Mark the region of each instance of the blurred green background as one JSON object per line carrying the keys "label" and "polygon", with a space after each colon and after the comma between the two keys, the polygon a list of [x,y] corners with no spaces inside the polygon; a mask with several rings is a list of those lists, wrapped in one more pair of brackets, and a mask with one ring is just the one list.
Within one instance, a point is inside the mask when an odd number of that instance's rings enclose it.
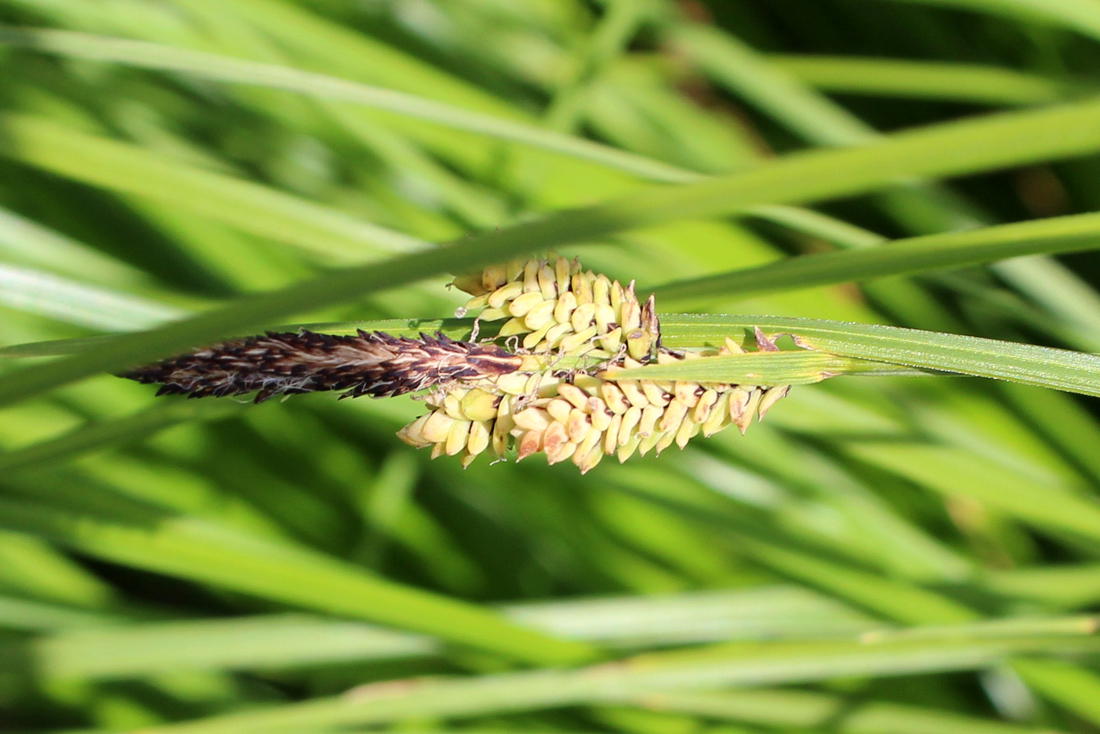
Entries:
{"label": "blurred green background", "polygon": [[[708,732],[1100,732],[1100,642],[1090,610],[1100,603],[1100,424],[1095,399],[966,378],[845,377],[797,389],[744,437],[731,430],[662,456],[604,463],[582,479],[571,464],[430,461],[393,436],[420,408],[410,399],[340,401],[324,393],[262,404],[153,398],[153,389],[103,375],[18,397],[43,362],[14,349],[0,367],[0,729],[13,731],[272,732],[400,731],[697,733]],[[845,246],[1092,211],[1099,207],[1100,0],[369,0],[0,0],[0,346],[148,329],[199,312],[230,314],[243,297],[487,232],[574,207],[663,196],[657,186],[713,175],[761,175],[809,149],[887,143],[915,127],[949,131],[977,116],[1003,115],[1003,131],[922,156],[905,171],[950,171],[949,183],[891,174],[852,195],[843,165],[813,179],[815,210],[768,206],[731,216],[629,215],[598,238],[559,236],[559,251],[648,292],[664,284]],[[808,289],[794,284],[693,302],[660,299],[659,309],[845,319],[1100,352],[1100,272],[1094,252]],[[448,317],[462,301],[439,274],[386,291],[283,306],[277,322]]]}

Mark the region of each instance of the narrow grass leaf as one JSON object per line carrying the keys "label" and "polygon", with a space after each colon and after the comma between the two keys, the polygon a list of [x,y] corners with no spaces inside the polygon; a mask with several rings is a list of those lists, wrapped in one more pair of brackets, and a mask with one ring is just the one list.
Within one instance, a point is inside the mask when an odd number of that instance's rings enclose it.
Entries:
{"label": "narrow grass leaf", "polygon": [[1100,725],[1100,676],[1094,671],[1059,660],[1022,659],[1012,662],[1012,668],[1030,688],[1048,700],[1077,715],[1094,725]]}
{"label": "narrow grass leaf", "polygon": [[256,183],[205,170],[150,152],[134,145],[85,133],[59,124],[47,118],[13,113],[0,114],[0,155],[106,190],[147,198],[214,219],[253,234],[294,245],[339,262],[362,261],[384,252],[406,252],[427,246],[423,241],[355,218],[344,213]]}
{"label": "narrow grass leaf", "polygon": [[960,9],[1005,16],[1025,23],[1037,21],[1058,25],[1077,31],[1100,41],[1100,10],[1091,0],[1061,0],[1055,4],[1042,0],[891,0],[889,1]]}
{"label": "narrow grass leaf", "polygon": [[658,286],[654,291],[662,304],[671,300],[676,303],[718,298],[744,298],[796,289],[945,270],[984,264],[1010,258],[1042,254],[1057,254],[1100,248],[1100,215],[1086,214],[991,227],[973,231],[948,233],[894,241],[881,246],[799,256],[756,267]]}
{"label": "narrow grass leaf", "polygon": [[97,282],[123,286],[147,281],[146,277],[139,271],[82,243],[67,237],[40,224],[0,207],[0,251],[14,262],[47,269],[60,274],[85,278],[93,276]]}
{"label": "narrow grass leaf", "polygon": [[595,668],[563,672],[544,671],[417,683],[402,687],[390,685],[363,688],[343,696],[147,729],[149,734],[240,734],[310,726],[342,726],[389,723],[411,718],[435,717],[458,718],[577,705],[623,701],[623,697],[717,688],[802,683],[848,677],[905,675],[978,669],[1002,662],[1009,655],[1032,652],[1096,652],[1100,645],[1093,637],[1041,636],[997,639],[952,639],[935,641],[868,643],[859,642],[783,643],[764,646],[726,646],[697,652],[653,654]]}
{"label": "narrow grass leaf", "polygon": [[[674,347],[696,347],[720,344],[725,337],[743,338],[757,326],[770,335],[791,334],[804,346],[831,354],[904,366],[1003,380],[1100,397],[1100,356],[1096,355],[975,337],[884,326],[796,318],[682,314],[666,314],[661,317],[665,343]],[[690,370],[689,362],[684,368],[684,375]]]}
{"label": "narrow grass leaf", "polygon": [[[275,326],[270,331],[295,331],[302,329],[317,332],[340,334],[355,334],[357,330],[372,331],[383,331],[396,336],[416,336],[422,333],[434,334],[439,332],[455,339],[469,339],[474,319],[382,319],[380,320],[340,322],[323,322]],[[118,334],[44,341],[0,347],[0,359],[33,358],[53,357],[79,354],[93,348],[125,343],[127,336]],[[492,325],[486,324],[481,334],[491,334]]]}
{"label": "narrow grass leaf", "polygon": [[978,501],[984,506],[1060,536],[1069,533],[1093,543],[1100,543],[1100,504],[1082,491],[1076,493],[1057,487],[1046,487],[1013,469],[988,460],[983,461],[969,452],[951,447],[913,443],[867,442],[846,442],[844,451],[877,467],[891,471],[947,497],[967,497]]}

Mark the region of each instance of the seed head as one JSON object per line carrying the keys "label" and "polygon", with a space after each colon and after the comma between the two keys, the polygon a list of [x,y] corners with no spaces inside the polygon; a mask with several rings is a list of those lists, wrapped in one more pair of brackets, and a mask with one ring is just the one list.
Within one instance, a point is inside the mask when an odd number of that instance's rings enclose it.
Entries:
{"label": "seed head", "polygon": [[[239,395],[254,392],[258,403],[279,394],[340,390],[340,397],[392,396],[421,391],[429,410],[397,433],[403,441],[440,455],[460,455],[464,468],[479,455],[490,451],[499,459],[514,453],[518,461],[542,452],[550,464],[572,461],[584,474],[610,454],[622,461],[636,453],[660,452],[674,444],[682,448],[697,434],[709,436],[732,424],[744,433],[754,416],[762,418],[790,387],[611,378],[609,368],[634,368],[653,361],[665,364],[712,355],[742,354],[746,350],[729,338],[720,349],[709,352],[674,352],[663,347],[653,295],[639,302],[632,281],[627,287],[562,258],[516,261],[457,278],[453,284],[472,295],[464,309],[481,309],[479,321],[504,320],[497,337],[509,346],[452,340],[441,333],[410,338],[378,332],[341,336],[309,332],[279,333],[233,340],[131,371],[123,376],[145,383],[160,383],[160,394],[180,393],[192,397]],[[777,352],[779,347],[758,329],[755,338],[757,352]],[[569,364],[582,356],[587,369],[562,370],[554,365]]]}
{"label": "seed head", "polygon": [[368,395],[376,397],[393,396],[454,383],[473,385],[516,371],[525,364],[525,358],[495,345],[455,341],[441,334],[416,338],[397,337],[381,332],[342,336],[303,331],[295,333],[275,333],[229,341],[128,372],[122,376],[144,383],[162,384],[158,394],[185,394],[191,398],[231,396],[257,392],[255,402],[259,403],[276,395],[322,391],[343,391],[341,398]]}
{"label": "seed head", "polygon": [[640,361],[648,359],[659,338],[659,325],[652,297],[644,303],[639,302],[632,282],[626,287],[604,275],[582,270],[578,261],[559,257],[551,259],[534,259],[489,267],[480,273],[456,278],[452,284],[473,296],[459,311],[463,313],[482,308],[478,319],[484,321],[506,320],[499,332],[500,337],[521,336],[522,348],[537,353],[556,351],[569,356],[588,356],[594,359],[613,359],[625,353]]}
{"label": "seed head", "polygon": [[[688,381],[614,380],[600,374],[549,374],[514,372],[491,380],[479,388],[454,387],[426,398],[433,411],[417,419],[397,435],[416,447],[433,447],[433,455],[463,453],[463,467],[491,447],[498,460],[514,450],[518,461],[542,452],[550,465],[570,460],[585,474],[606,456],[615,455],[621,463],[635,453],[660,452],[674,444],[682,448],[698,433],[709,436],[732,424],[744,432],[755,415],[761,418],[775,402],[786,395],[790,386],[767,388],[726,384],[704,384]],[[664,351],[658,356],[661,363],[695,357]],[[626,356],[618,366],[632,368],[642,364]],[[717,352],[731,354],[729,345]]]}

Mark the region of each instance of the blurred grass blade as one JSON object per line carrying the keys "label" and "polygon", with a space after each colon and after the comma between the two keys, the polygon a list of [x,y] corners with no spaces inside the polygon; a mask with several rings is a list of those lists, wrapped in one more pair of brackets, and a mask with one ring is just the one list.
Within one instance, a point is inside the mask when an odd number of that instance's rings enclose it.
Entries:
{"label": "blurred grass blade", "polygon": [[[706,344],[717,345],[727,336],[751,343],[752,328],[759,327],[768,335],[790,334],[806,347],[841,356],[905,366],[1003,380],[1100,397],[1100,355],[966,336],[893,327],[795,318],[682,314],[666,314],[661,317],[665,344],[671,347],[700,347]],[[685,380],[698,359],[667,367],[677,369]],[[652,368],[646,367],[635,371],[639,375]]]}
{"label": "blurred grass blade", "polygon": [[866,699],[862,696],[851,698],[823,692],[759,689],[751,691],[728,691],[717,693],[664,693],[658,696],[630,699],[634,704],[655,710],[686,714],[707,719],[757,725],[782,730],[827,731],[839,734],[1041,734],[1042,730],[1029,726],[961,714],[942,709]]}
{"label": "blurred grass blade", "polygon": [[714,79],[760,105],[767,111],[805,139],[821,145],[864,145],[875,132],[856,117],[830,100],[805,87],[794,77],[771,63],[737,38],[712,26],[701,24],[680,24],[667,29],[669,41]]}
{"label": "blurred grass blade", "polygon": [[26,29],[0,26],[0,44],[73,57],[124,64],[146,69],[177,72],[198,78],[290,91],[320,98],[354,103],[504,140],[515,142],[590,161],[654,181],[683,182],[698,179],[698,174],[597,143],[493,116],[476,112],[396,91],[285,67],[139,41],[44,29]]}
{"label": "blurred grass blade", "polygon": [[253,182],[194,167],[129,144],[77,131],[42,117],[8,113],[0,114],[0,153],[21,162],[104,189],[158,201],[229,224],[256,235],[293,245],[342,262],[363,261],[382,252],[402,252],[424,248],[426,244],[412,237],[354,218],[344,213]]}
{"label": "blurred grass blade", "polygon": [[[1100,508],[1084,487],[1045,486],[1015,468],[974,458],[969,452],[952,447],[880,441],[852,441],[844,449],[850,455],[873,466],[899,475],[947,498],[969,498],[988,508],[1033,526],[1065,536],[1070,535],[1100,544]],[[1038,487],[1042,487],[1042,502],[1035,499]]]}
{"label": "blurred grass blade", "polygon": [[1043,566],[991,572],[981,580],[982,587],[1006,598],[1033,600],[1053,608],[1070,609],[1096,605],[1100,600],[1100,563],[1070,565]]}
{"label": "blurred grass blade", "polygon": [[623,701],[624,697],[725,687],[791,684],[859,676],[888,676],[978,669],[999,663],[1009,655],[1034,652],[1095,652],[1100,646],[1094,636],[1095,624],[1083,619],[1076,635],[1041,633],[1048,621],[1036,622],[1037,635],[1000,638],[967,638],[965,627],[938,640],[872,643],[855,642],[777,643],[763,647],[732,645],[692,652],[652,654],[596,668],[562,672],[542,671],[420,683],[416,685],[365,687],[350,695],[147,729],[148,734],[242,734],[310,726],[344,726],[388,723],[411,717],[456,718],[577,705]]}
{"label": "blurred grass blade", "polygon": [[[444,646],[432,638],[391,631],[362,623],[297,615],[277,615],[125,624],[120,620],[0,599],[0,627],[24,629],[66,628],[28,642],[14,642],[6,646],[11,655],[33,658],[35,669],[47,677],[97,679],[133,678],[190,670],[254,670],[297,669],[342,663],[436,657],[446,652]],[[827,598],[796,586],[774,586],[728,592],[693,593],[650,598],[627,597],[517,605],[501,610],[510,619],[557,636],[620,648],[743,640],[835,638],[878,627],[882,624]],[[41,618],[28,623],[25,613],[40,610]]]}
{"label": "blurred grass blade", "polygon": [[1025,683],[1045,698],[1078,715],[1094,725],[1100,725],[1100,677],[1093,671],[1058,660],[1021,659],[1013,662],[1012,667]]}
{"label": "blurred grass blade", "polygon": [[231,401],[212,403],[197,403],[191,400],[161,403],[129,416],[88,424],[56,438],[12,451],[0,452],[0,475],[11,476],[17,472],[38,469],[53,469],[62,464],[93,452],[101,451],[134,441],[144,440],[161,430],[186,422],[223,419],[244,407]]}
{"label": "blurred grass blade", "polygon": [[794,257],[756,267],[658,286],[655,291],[660,303],[718,299],[744,298],[795,289],[960,268],[1021,256],[1064,253],[1100,248],[1100,214],[1084,214],[984,228],[979,230],[932,235],[894,241],[880,246]]}
{"label": "blurred grass blade", "polygon": [[100,287],[88,285],[45,272],[0,263],[0,305],[13,309],[76,325],[104,331],[128,331],[148,328],[183,317],[188,312],[160,303]]}
{"label": "blurred grass blade", "polygon": [[998,67],[884,58],[796,55],[769,55],[768,60],[778,68],[821,90],[834,92],[962,102],[972,104],[1013,105],[1034,105],[1049,104],[1097,91],[1083,83],[1077,83],[1018,72]]}
{"label": "blurred grass blade", "polygon": [[560,640],[508,621],[489,609],[389,581],[350,564],[291,545],[252,536],[193,517],[172,514],[127,502],[124,506],[100,495],[86,500],[90,508],[57,506],[8,497],[0,497],[0,527],[50,538],[60,544],[109,561],[205,583],[330,614],[372,621],[401,629],[424,633],[453,643],[531,663],[552,664],[574,663],[594,657],[594,649],[582,643]]}
{"label": "blurred grass blade", "polygon": [[65,275],[83,278],[94,277],[98,282],[121,286],[127,286],[146,281],[145,277],[137,270],[84,244],[71,239],[10,211],[0,208],[0,251],[7,257],[32,267],[43,268]]}
{"label": "blurred grass blade", "polygon": [[111,624],[125,624],[125,618],[37,601],[22,599],[9,596],[0,596],[0,629],[34,632],[59,629],[90,628],[102,628]]}
{"label": "blurred grass blade", "polygon": [[[1020,112],[944,125],[897,135],[880,143],[856,149],[817,151],[791,156],[759,169],[693,184],[648,189],[621,200],[560,212],[494,232],[481,233],[436,251],[412,253],[386,262],[348,269],[249,298],[220,309],[118,342],[116,346],[91,349],[78,359],[61,360],[31,372],[17,372],[0,380],[0,406],[98,372],[118,370],[232,335],[264,328],[298,313],[343,302],[445,272],[464,272],[526,252],[603,237],[617,232],[680,219],[732,213],[765,203],[806,202],[869,191],[901,176],[956,174],[1081,154],[1100,148],[1100,100],[1048,110]],[[1057,136],[1043,134],[1051,128],[1065,131]]]}

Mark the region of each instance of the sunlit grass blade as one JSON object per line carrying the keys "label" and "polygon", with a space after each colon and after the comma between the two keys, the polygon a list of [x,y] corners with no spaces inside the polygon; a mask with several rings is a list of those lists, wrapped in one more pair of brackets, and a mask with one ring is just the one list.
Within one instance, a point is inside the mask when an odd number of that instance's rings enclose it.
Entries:
{"label": "sunlit grass blade", "polygon": [[124,617],[71,608],[53,604],[8,596],[0,596],[0,629],[36,632],[49,630],[102,627],[114,623],[124,622]]}
{"label": "sunlit grass blade", "polygon": [[1095,725],[1100,723],[1100,677],[1093,671],[1058,660],[1045,660],[1023,659],[1014,662],[1012,668],[1026,684],[1045,698],[1085,719]]}
{"label": "sunlit grass blade", "polygon": [[660,303],[749,297],[786,290],[967,267],[1020,256],[1064,253],[1100,248],[1100,215],[1086,214],[991,227],[979,230],[935,235],[899,240],[877,247],[799,256],[756,267],[658,286],[655,291]]}
{"label": "sunlit grass blade", "polygon": [[446,126],[523,144],[605,165],[652,181],[681,182],[697,179],[699,174],[593,142],[495,116],[474,112],[421,97],[300,70],[145,42],[53,30],[0,27],[0,44],[67,56],[122,64],[148,69],[181,73],[197,78],[290,91],[319,98],[353,103],[412,117]]}
{"label": "sunlit grass blade", "polygon": [[[820,146],[864,145],[883,138],[879,131],[849,111],[775,66],[738,39],[702,25],[681,25],[672,30],[670,37],[685,54],[696,61],[712,78],[735,93],[746,97],[778,122],[807,141]],[[908,181],[886,189],[878,200],[878,206],[911,233],[922,234],[969,229],[989,225],[988,217],[954,192],[934,184]],[[1016,262],[998,263],[993,269],[1028,296],[1060,315],[1069,314],[1096,338],[1095,299],[1082,296],[1089,287],[1058,262],[1041,259],[1032,267]],[[1076,3],[1070,8],[1060,3],[1040,5],[1032,0],[1011,0],[1006,5],[994,0],[973,0],[978,5],[986,5],[994,12],[1009,7],[1018,9],[1027,6],[1042,13],[1065,14],[1070,18],[1082,13],[1095,21],[1096,9]],[[966,6],[971,0],[943,0],[944,5]]]}
{"label": "sunlit grass blade", "polygon": [[1090,563],[1001,570],[989,573],[981,582],[982,587],[1007,598],[1032,600],[1057,608],[1070,609],[1095,605],[1100,599],[1100,564]]}
{"label": "sunlit grass blade", "polygon": [[1084,539],[1092,543],[1100,543],[1100,507],[1085,494],[1084,487],[1044,486],[1043,502],[1035,502],[1036,489],[1043,484],[1013,468],[972,457],[968,452],[949,447],[912,443],[903,444],[878,441],[851,441],[844,448],[846,453],[873,466],[899,475],[947,498],[964,497],[977,501],[984,507],[1056,535]]}
{"label": "sunlit grass blade", "polygon": [[[804,346],[831,354],[916,368],[1003,380],[1100,397],[1100,355],[959,335],[913,330],[887,326],[823,321],[814,319],[696,314],[667,314],[662,316],[666,344],[675,347],[699,347],[705,344],[717,345],[728,335],[740,341],[757,326],[769,335],[792,334]],[[694,362],[689,361],[679,365],[668,365],[669,370],[676,368],[686,380]],[[639,375],[649,368],[639,368]]]}
{"label": "sunlit grass blade", "polygon": [[0,153],[19,161],[91,185],[172,205],[274,240],[295,245],[339,262],[364,261],[383,252],[403,252],[422,248],[426,244],[410,236],[356,218],[260,184],[197,168],[133,145],[93,135],[63,126],[47,118],[8,113],[0,116]]}
{"label": "sunlit grass blade", "polygon": [[964,627],[935,640],[873,643],[855,642],[779,643],[763,647],[732,645],[685,653],[652,654],[595,669],[561,672],[544,671],[427,683],[396,689],[391,686],[359,690],[358,695],[326,699],[150,729],[150,734],[212,734],[230,731],[239,734],[309,726],[344,726],[387,723],[423,716],[457,718],[585,704],[616,702],[628,697],[665,692],[809,682],[843,677],[904,675],[978,669],[999,663],[1012,654],[1035,652],[1096,651],[1100,646],[1092,636],[1095,625],[1080,624],[1078,635],[1044,634],[1045,620],[1036,621],[1036,635],[997,638],[969,637]]}
{"label": "sunlit grass blade", "polygon": [[104,331],[121,331],[145,329],[187,315],[184,310],[136,296],[82,283],[58,275],[0,263],[0,305],[67,323]]}
{"label": "sunlit grass blade", "polygon": [[0,208],[0,252],[17,263],[43,268],[65,275],[83,277],[94,276],[97,282],[118,285],[130,285],[147,280],[139,271],[72,239],[17,214]]}
{"label": "sunlit grass blade", "polygon": [[[446,652],[445,646],[432,638],[397,632],[357,622],[292,615],[279,615],[123,624],[125,620],[0,599],[0,626],[31,630],[55,629],[54,633],[6,647],[12,656],[28,658],[42,675],[59,678],[114,679],[135,678],[191,670],[251,670],[304,669],[312,666],[385,660],[437,658]],[[744,640],[839,638],[882,627],[880,623],[810,591],[795,587],[774,586],[731,592],[694,593],[641,599],[628,597],[515,605],[501,610],[508,618],[563,638],[582,640],[619,649]],[[30,611],[40,611],[41,617],[30,622],[25,619]]]}

